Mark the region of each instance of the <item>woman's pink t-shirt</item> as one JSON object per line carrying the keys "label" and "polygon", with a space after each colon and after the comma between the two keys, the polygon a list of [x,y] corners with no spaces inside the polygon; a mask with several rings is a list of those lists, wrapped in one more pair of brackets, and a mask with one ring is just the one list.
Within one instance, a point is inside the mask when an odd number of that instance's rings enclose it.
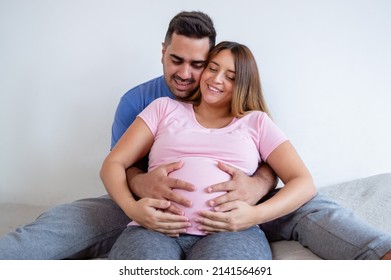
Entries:
{"label": "woman's pink t-shirt", "polygon": [[154,142],[149,155],[149,172],[161,165],[182,160],[185,166],[178,170],[173,172],[168,175],[188,182],[196,186],[197,190],[193,192],[176,190],[193,202],[193,206],[189,208],[182,208],[194,227],[188,229],[189,234],[204,235],[198,229],[194,220],[200,210],[210,209],[206,201],[221,195],[221,193],[206,193],[205,188],[211,185],[229,180],[230,176],[217,167],[218,161],[234,166],[250,176],[254,173],[262,160],[266,161],[271,152],[283,142],[287,140],[286,136],[280,130],[264,112],[256,111],[251,112],[240,118],[235,118],[227,127],[216,129],[205,128],[196,120],[192,104],[177,101],[167,97],[157,98],[138,115],[145,121],[154,136]]}

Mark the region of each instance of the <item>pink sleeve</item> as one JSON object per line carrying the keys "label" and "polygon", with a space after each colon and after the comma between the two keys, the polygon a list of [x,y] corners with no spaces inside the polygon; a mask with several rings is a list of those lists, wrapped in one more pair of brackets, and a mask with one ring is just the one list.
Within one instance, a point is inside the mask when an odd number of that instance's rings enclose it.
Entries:
{"label": "pink sleeve", "polygon": [[163,98],[158,98],[149,104],[138,116],[139,117],[144,120],[154,136],[155,136],[159,125],[160,121],[165,117],[164,114],[168,105],[169,105],[169,101],[170,101],[168,97],[161,97]]}
{"label": "pink sleeve", "polygon": [[279,145],[288,140],[288,139],[282,131],[277,126],[267,115],[268,114],[264,114],[260,120],[259,133],[259,150],[263,161],[266,161],[269,156]]}

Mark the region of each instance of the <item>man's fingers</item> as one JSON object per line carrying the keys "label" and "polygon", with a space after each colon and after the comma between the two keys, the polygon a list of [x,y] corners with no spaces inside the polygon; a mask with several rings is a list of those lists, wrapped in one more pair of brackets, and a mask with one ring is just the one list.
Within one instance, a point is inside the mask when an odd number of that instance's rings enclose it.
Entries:
{"label": "man's fingers", "polygon": [[237,203],[237,201],[229,201],[225,203],[223,203],[213,208],[217,212],[228,212],[238,208]]}
{"label": "man's fingers", "polygon": [[225,181],[227,182],[223,182],[216,184],[210,186],[206,189],[208,193],[227,191],[231,191],[234,190],[234,185],[230,183],[232,181]]}
{"label": "man's fingers", "polygon": [[228,192],[220,196],[208,201],[209,206],[214,207],[218,206],[225,203],[230,202],[234,200],[236,200],[235,199],[232,192]]}
{"label": "man's fingers", "polygon": [[158,209],[163,210],[167,209],[171,205],[170,201],[159,199],[155,199],[151,198],[147,200],[148,206]]}
{"label": "man's fingers", "polygon": [[175,202],[179,204],[184,206],[185,207],[191,207],[192,205],[192,201],[186,198],[180,194],[175,192],[171,190],[171,191],[166,194],[166,199],[171,200],[169,201]]}
{"label": "man's fingers", "polygon": [[221,163],[223,162],[218,162],[217,167],[221,169],[223,171],[227,173],[232,176],[235,174],[236,170],[237,169],[227,164]]}
{"label": "man's fingers", "polygon": [[183,162],[181,161],[177,161],[179,162],[175,162],[160,166],[160,168],[164,169],[166,172],[166,174],[168,174],[174,171],[179,169],[183,166]]}
{"label": "man's fingers", "polygon": [[[207,192],[211,192],[228,191],[234,190],[234,186],[231,182],[231,180],[224,182],[212,185],[207,188]],[[218,162],[217,166],[223,171],[227,173],[231,176],[231,179],[236,174],[237,170],[237,169],[227,164],[221,163],[223,162]]]}
{"label": "man's fingers", "polygon": [[160,199],[150,199],[152,198],[148,199],[148,206],[154,208],[158,210],[162,210],[166,211],[161,213],[158,217],[160,221],[161,220],[165,222],[170,222],[185,221],[189,220],[187,218],[183,216],[184,212],[174,205],[169,201]]}
{"label": "man's fingers", "polygon": [[184,215],[184,211],[182,210],[172,203],[171,204],[166,210],[166,212],[173,213],[171,214],[178,215],[182,215],[182,216]]}
{"label": "man's fingers", "polygon": [[170,223],[173,223],[173,225],[176,223],[189,223],[189,222],[188,218],[182,215],[179,215],[167,212],[162,212],[160,211],[159,213],[155,213],[156,218],[155,219],[157,225],[167,223],[169,224],[164,226],[167,228],[170,228]]}
{"label": "man's fingers", "polygon": [[167,180],[166,184],[172,188],[173,189],[180,189],[188,191],[193,191],[195,190],[195,186],[193,184],[183,181],[179,179],[168,177]]}
{"label": "man's fingers", "polygon": [[171,188],[167,190],[164,196],[166,199],[177,203],[186,207],[191,207],[192,203],[191,200],[188,199],[178,192],[173,191],[173,189],[178,189],[190,192],[195,190],[195,186],[191,184],[181,180],[167,177],[165,184]]}

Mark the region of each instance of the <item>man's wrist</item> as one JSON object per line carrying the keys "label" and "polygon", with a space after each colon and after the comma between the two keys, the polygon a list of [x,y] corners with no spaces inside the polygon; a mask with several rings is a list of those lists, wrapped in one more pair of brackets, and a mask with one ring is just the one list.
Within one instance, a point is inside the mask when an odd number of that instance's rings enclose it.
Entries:
{"label": "man's wrist", "polygon": [[127,178],[128,187],[132,193],[136,194],[138,193],[137,188],[137,186],[140,185],[136,183],[137,179],[137,176],[141,174],[144,174],[144,171],[137,167],[131,166],[126,170],[126,174]]}
{"label": "man's wrist", "polygon": [[268,187],[267,193],[274,189],[277,185],[278,181],[278,178],[273,170],[270,166],[265,163],[262,163],[258,168],[256,172],[253,176],[255,178],[260,181],[258,182],[264,186],[267,185]]}

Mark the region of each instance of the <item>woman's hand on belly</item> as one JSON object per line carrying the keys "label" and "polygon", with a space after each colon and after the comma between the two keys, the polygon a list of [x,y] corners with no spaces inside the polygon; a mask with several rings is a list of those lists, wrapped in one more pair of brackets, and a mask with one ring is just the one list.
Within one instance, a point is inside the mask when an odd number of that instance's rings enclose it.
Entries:
{"label": "woman's hand on belly", "polygon": [[131,213],[125,213],[134,221],[130,224],[138,223],[137,224],[149,229],[153,230],[172,236],[176,236],[181,233],[185,233],[191,225],[189,221],[185,216],[177,215],[170,213],[164,211],[173,203],[168,201],[149,198],[143,198],[138,200],[129,212]]}
{"label": "woman's hand on belly", "polygon": [[215,211],[199,211],[199,217],[195,220],[199,224],[198,228],[202,231],[209,234],[213,233],[225,231],[238,231],[246,229],[257,224],[258,224],[257,214],[257,210],[255,206],[251,206],[245,202],[238,200],[234,201],[228,202],[214,208]]}

